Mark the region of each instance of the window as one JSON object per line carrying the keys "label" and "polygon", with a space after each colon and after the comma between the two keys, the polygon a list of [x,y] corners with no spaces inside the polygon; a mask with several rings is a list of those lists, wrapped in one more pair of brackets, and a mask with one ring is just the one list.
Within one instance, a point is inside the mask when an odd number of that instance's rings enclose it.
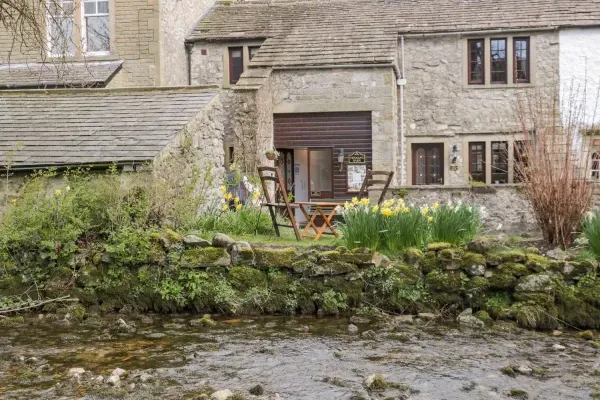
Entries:
{"label": "window", "polygon": [[332,153],[332,149],[309,149],[308,152],[309,176],[309,188],[310,198],[333,198],[333,174]]}
{"label": "window", "polygon": [[249,59],[252,60],[259,50],[260,48],[260,46],[256,46],[254,47],[250,47],[248,48],[249,52]]}
{"label": "window", "polygon": [[514,83],[530,83],[530,38],[514,38]]}
{"label": "window", "polygon": [[507,39],[490,39],[491,61],[491,84],[507,84]]}
{"label": "window", "polygon": [[47,30],[50,54],[56,56],[73,55],[75,50],[74,35],[74,0],[49,0],[48,3]]}
{"label": "window", "polygon": [[110,50],[110,37],[109,4],[108,0],[85,0],[83,3],[83,21],[82,28],[83,50],[87,53],[108,53]]}
{"label": "window", "polygon": [[229,81],[231,85],[237,83],[244,69],[243,60],[243,47],[233,47],[229,49]]}
{"label": "window", "polygon": [[508,183],[508,142],[491,142],[492,170],[492,183],[499,184],[504,183]]}
{"label": "window", "polygon": [[468,62],[468,80],[469,84],[485,84],[484,61],[484,39],[474,39],[472,40],[468,40],[468,55],[469,53]]}
{"label": "window", "polygon": [[473,142],[469,144],[469,172],[472,180],[479,182],[486,182],[485,157],[485,142]]}

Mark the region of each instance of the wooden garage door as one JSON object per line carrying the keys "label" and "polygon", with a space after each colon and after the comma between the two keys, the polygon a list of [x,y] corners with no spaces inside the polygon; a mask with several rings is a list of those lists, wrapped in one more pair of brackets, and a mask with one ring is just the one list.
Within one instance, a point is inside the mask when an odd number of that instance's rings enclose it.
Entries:
{"label": "wooden garage door", "polygon": [[339,113],[312,113],[290,114],[274,114],[274,143],[276,148],[288,149],[311,148],[333,148],[333,157],[334,185],[333,189],[334,199],[345,199],[356,195],[347,192],[346,176],[347,172],[345,162],[341,169],[338,160],[339,149],[344,149],[345,157],[354,152],[366,154],[367,168],[371,169],[372,157],[372,143],[371,112],[341,112]]}

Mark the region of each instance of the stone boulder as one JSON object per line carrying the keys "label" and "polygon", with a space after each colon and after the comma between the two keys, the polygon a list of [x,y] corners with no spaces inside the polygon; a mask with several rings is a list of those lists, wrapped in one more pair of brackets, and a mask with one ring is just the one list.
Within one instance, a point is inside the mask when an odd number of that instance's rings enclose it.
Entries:
{"label": "stone boulder", "polygon": [[457,322],[462,326],[463,326],[475,329],[480,329],[485,327],[485,322],[474,316],[471,308],[468,308],[459,314],[457,318]]}
{"label": "stone boulder", "polygon": [[555,287],[553,278],[550,274],[544,273],[534,274],[526,276],[520,279],[515,289],[516,292],[553,292]]}
{"label": "stone boulder", "polygon": [[235,240],[230,237],[229,236],[222,233],[216,233],[213,238],[212,242],[212,246],[215,247],[229,249],[234,243],[235,245]]}
{"label": "stone boulder", "polygon": [[184,236],[183,241],[185,247],[188,248],[196,248],[200,247],[201,248],[208,247],[212,244],[207,240],[203,239],[198,236],[191,234],[189,235]]}
{"label": "stone boulder", "polygon": [[260,268],[291,268],[298,251],[294,248],[273,249],[271,248],[255,248],[254,250],[256,266]]}
{"label": "stone boulder", "polygon": [[252,248],[249,243],[244,241],[240,241],[232,245],[231,250],[231,259],[232,265],[237,266],[249,266],[254,265],[254,252]]}
{"label": "stone boulder", "polygon": [[202,248],[187,249],[183,251],[181,259],[181,264],[183,267],[194,268],[221,267],[228,267],[231,263],[231,257],[225,248],[219,247],[208,247]]}

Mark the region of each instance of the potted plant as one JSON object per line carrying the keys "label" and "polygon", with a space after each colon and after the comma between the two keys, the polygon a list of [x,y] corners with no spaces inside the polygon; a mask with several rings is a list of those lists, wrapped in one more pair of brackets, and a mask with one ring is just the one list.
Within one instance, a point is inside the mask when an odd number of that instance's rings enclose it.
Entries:
{"label": "potted plant", "polygon": [[273,161],[278,159],[279,157],[279,152],[275,149],[270,149],[265,152],[266,159]]}

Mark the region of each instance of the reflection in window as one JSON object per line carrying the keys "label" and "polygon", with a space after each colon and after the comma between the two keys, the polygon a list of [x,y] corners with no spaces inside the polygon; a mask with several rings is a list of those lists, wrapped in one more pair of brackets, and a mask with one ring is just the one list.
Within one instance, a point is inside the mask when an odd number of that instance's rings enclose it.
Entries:
{"label": "reflection in window", "polygon": [[48,0],[47,5],[48,10],[47,21],[47,31],[49,43],[49,48],[51,55],[59,56],[70,55],[74,55],[75,45],[73,40],[74,34],[74,0]]}
{"label": "reflection in window", "polygon": [[472,180],[478,182],[484,182],[486,181],[485,177],[486,173],[485,168],[485,142],[477,142],[475,143],[469,143],[469,172]]}
{"label": "reflection in window", "polygon": [[514,38],[514,49],[515,71],[515,83],[530,83],[530,42],[529,38]]}
{"label": "reflection in window", "polygon": [[491,83],[507,83],[507,49],[506,47],[507,43],[507,39],[490,39],[491,59]]}
{"label": "reflection in window", "polygon": [[469,58],[469,84],[484,84],[484,41],[485,40],[481,39],[468,40]]}
{"label": "reflection in window", "polygon": [[491,142],[492,170],[492,183],[508,183],[508,142]]}
{"label": "reflection in window", "polygon": [[83,29],[84,51],[89,53],[102,52],[110,52],[110,37],[109,4],[108,0],[85,0],[83,4]]}

